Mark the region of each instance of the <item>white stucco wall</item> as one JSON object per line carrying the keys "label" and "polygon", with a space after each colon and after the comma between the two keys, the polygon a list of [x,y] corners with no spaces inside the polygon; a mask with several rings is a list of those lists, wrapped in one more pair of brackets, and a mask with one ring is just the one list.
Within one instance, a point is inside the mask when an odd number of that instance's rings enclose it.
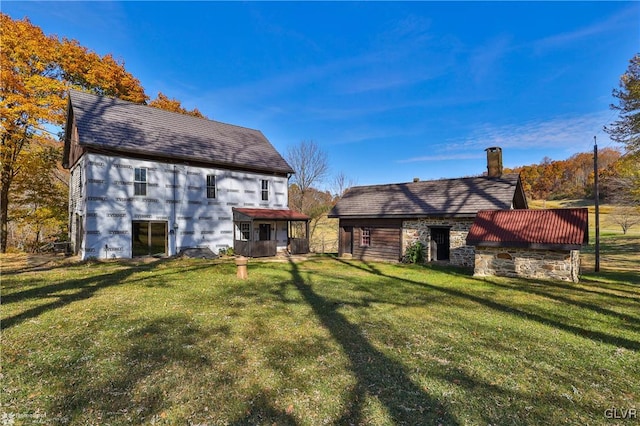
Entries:
{"label": "white stucco wall", "polygon": [[[172,255],[187,247],[208,247],[216,254],[220,248],[233,247],[233,207],[287,209],[287,178],[265,174],[197,167],[181,164],[172,164],[95,154],[86,154],[71,171],[70,204],[70,237],[73,242],[77,231],[76,217],[82,217],[83,240],[78,252],[81,258],[126,258],[132,256],[132,221],[155,221],[165,223],[171,232],[168,238],[168,254]],[[147,168],[147,196],[134,196],[134,168]],[[206,175],[216,175],[217,195],[215,199],[206,198]],[[271,239],[278,239],[278,245],[286,246],[286,230],[277,229]],[[263,179],[269,181],[269,201],[261,201],[261,183]]]}

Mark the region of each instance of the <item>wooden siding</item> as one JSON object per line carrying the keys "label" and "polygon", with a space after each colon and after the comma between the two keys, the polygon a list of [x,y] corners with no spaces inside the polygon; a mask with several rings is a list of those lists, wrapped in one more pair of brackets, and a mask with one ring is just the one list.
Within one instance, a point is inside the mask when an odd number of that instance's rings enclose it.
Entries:
{"label": "wooden siding", "polygon": [[367,227],[370,231],[370,246],[361,246],[362,227],[353,227],[353,233],[354,237],[353,244],[353,258],[364,260],[382,260],[398,262],[401,257],[401,232],[400,228],[389,228]]}
{"label": "wooden siding", "polygon": [[[398,219],[341,219],[339,224],[340,228],[339,237],[339,255],[352,254],[353,258],[364,260],[383,260],[397,262],[401,259],[402,220]],[[361,247],[362,228],[370,228],[370,246],[366,247]]]}
{"label": "wooden siding", "polygon": [[308,239],[304,238],[289,238],[289,250],[291,254],[305,254],[309,253],[309,243]]}
{"label": "wooden siding", "polygon": [[234,253],[248,257],[268,257],[275,256],[277,252],[276,240],[258,241],[244,241],[236,240],[234,243]]}
{"label": "wooden siding", "polygon": [[72,126],[72,132],[70,144],[69,149],[69,153],[68,168],[73,167],[86,151],[85,147],[80,146],[78,142],[78,132],[74,122]]}

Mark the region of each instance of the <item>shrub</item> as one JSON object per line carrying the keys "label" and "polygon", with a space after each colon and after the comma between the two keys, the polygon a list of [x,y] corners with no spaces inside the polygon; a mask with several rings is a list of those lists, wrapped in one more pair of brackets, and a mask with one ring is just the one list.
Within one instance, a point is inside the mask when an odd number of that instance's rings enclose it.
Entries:
{"label": "shrub", "polygon": [[218,254],[220,256],[233,256],[234,254],[234,250],[232,247],[229,247],[225,248],[220,248]]}
{"label": "shrub", "polygon": [[407,247],[403,261],[405,263],[419,264],[424,262],[425,254],[425,247],[420,241],[416,241]]}

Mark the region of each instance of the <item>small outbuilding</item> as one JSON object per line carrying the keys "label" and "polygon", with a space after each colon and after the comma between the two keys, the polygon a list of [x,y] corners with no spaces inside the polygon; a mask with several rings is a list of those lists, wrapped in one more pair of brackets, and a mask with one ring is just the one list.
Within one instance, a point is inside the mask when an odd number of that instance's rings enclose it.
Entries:
{"label": "small outbuilding", "polygon": [[527,203],[519,173],[503,174],[501,147],[487,148],[487,174],[483,176],[422,181],[416,178],[413,182],[351,187],[327,216],[339,219],[339,255],[362,260],[400,261],[406,254],[407,248],[419,241],[425,248],[426,261],[443,263],[470,268],[474,267],[474,248],[466,243],[466,236],[479,210],[500,209],[527,209]]}
{"label": "small outbuilding", "polygon": [[501,276],[551,279],[578,282],[580,270],[580,248],[588,243],[588,210],[584,208],[567,209],[523,210],[487,210],[479,211],[469,231],[466,241],[468,245],[475,247],[475,257],[474,276]]}

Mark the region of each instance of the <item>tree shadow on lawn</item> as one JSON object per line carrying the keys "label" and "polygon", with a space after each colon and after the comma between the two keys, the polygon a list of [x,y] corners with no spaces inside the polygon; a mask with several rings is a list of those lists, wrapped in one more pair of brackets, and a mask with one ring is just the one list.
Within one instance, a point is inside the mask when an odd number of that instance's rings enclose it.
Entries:
{"label": "tree shadow on lawn", "polygon": [[274,408],[270,401],[273,399],[268,395],[263,393],[255,396],[248,411],[245,416],[229,423],[231,426],[252,425],[272,424],[275,425],[296,425],[297,423],[295,417],[285,409],[285,410]]}
{"label": "tree shadow on lawn", "polygon": [[[533,282],[531,286],[525,286],[508,283],[501,283],[494,281],[490,281],[491,285],[519,292],[523,292],[552,299],[568,305],[572,305],[582,309],[587,309],[606,316],[616,317],[624,322],[628,322],[627,327],[640,331],[640,317],[633,316],[622,312],[618,312],[592,303],[584,302],[576,300],[557,294],[553,292],[555,284],[546,283],[537,281]],[[604,298],[611,296],[600,293],[600,297]],[[622,298],[628,301],[632,298]]]}
{"label": "tree shadow on lawn", "polygon": [[[201,349],[198,344],[216,334],[217,339],[223,340],[230,330],[222,329],[208,332],[195,325],[186,313],[131,323],[131,331],[120,336],[121,344],[110,347],[98,355],[104,365],[97,365],[91,350],[91,339],[78,335],[77,340],[73,345],[77,348],[86,347],[90,356],[79,358],[65,374],[61,394],[55,397],[47,410],[74,423],[78,421],[86,421],[122,424],[147,424],[160,421],[159,414],[169,408],[166,392],[181,385],[167,380],[179,381],[174,370],[185,369],[197,377],[198,371],[216,368],[219,372],[214,383],[208,383],[214,388],[232,381],[232,372],[224,372],[217,366],[213,366],[216,360],[211,359],[210,353]],[[46,373],[53,377],[60,377],[60,373],[55,367]]]}
{"label": "tree shadow on lawn", "polygon": [[[39,305],[16,314],[0,319],[0,329],[5,330],[25,321],[39,316],[49,311],[61,308],[75,302],[89,299],[100,290],[122,284],[133,274],[141,272],[150,272],[157,268],[164,261],[158,261],[141,265],[129,266],[125,269],[119,269],[115,271],[79,279],[65,280],[58,283],[44,286],[37,286],[3,295],[2,300],[3,305],[33,300],[44,300],[55,298],[53,301]],[[198,268],[205,268],[209,265],[203,265]],[[148,279],[145,277],[140,280]]]}
{"label": "tree shadow on lawn", "polygon": [[[386,274],[370,265],[365,268],[352,261],[346,261],[342,259],[335,259],[339,262],[357,269],[369,272],[376,271],[375,273],[386,278],[391,278],[411,284],[429,288],[442,293],[472,301],[492,309],[499,311],[566,331],[592,340],[601,342],[632,350],[640,350],[640,342],[622,337],[608,334],[603,332],[592,330],[558,321],[557,319],[545,317],[538,313],[526,311],[485,298],[450,288],[433,285],[426,282],[415,281],[410,279]],[[468,279],[474,279],[470,274],[465,275],[459,272],[451,271],[447,268],[443,268],[442,271],[456,275],[463,275]]]}
{"label": "tree shadow on lawn", "polygon": [[121,284],[123,279],[130,275],[132,272],[128,270],[114,272],[81,279],[71,280],[43,287],[38,287],[12,294],[3,297],[3,304],[19,302],[29,299],[42,300],[56,298],[52,302],[44,303],[14,315],[0,319],[1,329],[5,330],[30,319],[37,317],[45,313],[65,306],[75,302],[85,300],[91,297],[98,291],[102,289]]}
{"label": "tree shadow on lawn", "polygon": [[[622,271],[603,271],[602,268],[600,272],[589,272],[581,275],[579,281],[597,284],[604,285],[613,290],[637,295],[640,290],[640,273],[636,272]],[[626,290],[630,287],[636,291]],[[609,280],[614,282],[607,281]]]}
{"label": "tree shadow on lawn", "polygon": [[413,383],[404,365],[386,355],[372,345],[359,327],[349,322],[345,316],[337,311],[340,305],[326,299],[315,292],[311,284],[302,275],[297,264],[290,262],[293,283],[318,318],[334,339],[342,348],[350,361],[351,369],[357,382],[348,399],[349,404],[345,409],[342,416],[335,424],[363,424],[366,420],[363,413],[367,397],[376,398],[386,409],[395,424],[440,424],[455,425],[459,424],[458,420],[446,409],[444,405]]}

